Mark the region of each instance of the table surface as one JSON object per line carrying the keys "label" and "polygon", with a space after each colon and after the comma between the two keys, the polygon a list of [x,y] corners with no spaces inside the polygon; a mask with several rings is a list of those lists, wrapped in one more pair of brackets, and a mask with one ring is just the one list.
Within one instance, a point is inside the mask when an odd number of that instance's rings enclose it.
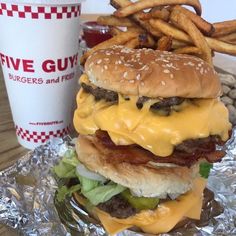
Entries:
{"label": "table surface", "polygon": [[[28,150],[20,146],[17,141],[13,122],[8,99],[5,86],[1,69],[0,70],[0,170],[5,169],[5,168],[10,166],[19,158],[25,154]],[[4,226],[0,224],[0,235],[3,236],[15,236],[19,235],[15,231]],[[96,19],[97,15],[84,15],[83,17],[82,15],[82,20],[91,20]]]}

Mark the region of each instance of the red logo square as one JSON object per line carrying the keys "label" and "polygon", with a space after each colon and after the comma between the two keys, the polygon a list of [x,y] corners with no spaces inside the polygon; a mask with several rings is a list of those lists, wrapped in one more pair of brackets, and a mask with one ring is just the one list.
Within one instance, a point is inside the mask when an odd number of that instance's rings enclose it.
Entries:
{"label": "red logo square", "polygon": [[39,18],[39,14],[37,13],[32,13],[34,12],[31,13],[32,19],[38,19]]}
{"label": "red logo square", "polygon": [[32,10],[31,6],[24,6],[24,11],[27,12],[32,12]]}
{"label": "red logo square", "polygon": [[74,6],[71,7],[71,12],[75,12],[76,11],[76,7]]}
{"label": "red logo square", "polygon": [[62,7],[62,13],[67,13],[68,7]]}
{"label": "red logo square", "polygon": [[61,13],[57,13],[57,19],[62,19],[63,14]]}
{"label": "red logo square", "polygon": [[6,10],[7,8],[6,4],[5,3],[1,3],[1,6],[2,10]]}
{"label": "red logo square", "polygon": [[11,10],[7,10],[7,16],[13,16],[13,12]]}
{"label": "red logo square", "polygon": [[0,11],[0,15],[3,15],[3,12],[1,8]]}
{"label": "red logo square", "polygon": [[18,11],[18,6],[17,5],[13,5],[11,6],[13,11]]}
{"label": "red logo square", "polygon": [[51,19],[52,16],[51,13],[45,13],[45,19]]}
{"label": "red logo square", "polygon": [[67,18],[71,18],[72,17],[72,13],[70,12],[67,13]]}
{"label": "red logo square", "polygon": [[38,13],[45,13],[45,7],[38,7]]}
{"label": "red logo square", "polygon": [[57,7],[51,7],[51,13],[57,13]]}

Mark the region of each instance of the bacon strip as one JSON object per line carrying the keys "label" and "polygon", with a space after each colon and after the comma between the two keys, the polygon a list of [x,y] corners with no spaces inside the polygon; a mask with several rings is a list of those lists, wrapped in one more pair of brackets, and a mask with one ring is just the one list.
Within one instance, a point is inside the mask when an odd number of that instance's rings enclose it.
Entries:
{"label": "bacon strip", "polygon": [[94,138],[90,139],[93,143],[103,154],[108,162],[113,163],[118,163],[127,162],[131,164],[145,164],[151,161],[159,163],[170,163],[182,166],[190,167],[201,159],[205,158],[208,162],[212,163],[220,161],[225,154],[225,152],[223,151],[216,150],[216,144],[221,145],[224,143],[216,136],[212,136],[205,139],[189,140],[184,142],[176,147],[174,151],[171,156],[165,157],[159,157],[137,145],[131,145],[123,146],[114,144],[107,133],[103,131],[97,131]]}

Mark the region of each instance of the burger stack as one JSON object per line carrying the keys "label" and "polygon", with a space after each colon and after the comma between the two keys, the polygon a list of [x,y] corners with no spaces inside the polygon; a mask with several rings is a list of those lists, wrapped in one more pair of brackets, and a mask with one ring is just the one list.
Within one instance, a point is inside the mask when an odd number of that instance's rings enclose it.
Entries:
{"label": "burger stack", "polygon": [[[90,215],[99,220],[110,236],[129,228],[144,232],[154,234],[170,232],[178,223],[187,218],[199,219],[201,213],[203,193],[212,163],[220,161],[225,153],[221,148],[229,138],[231,127],[227,109],[219,99],[222,92],[220,80],[212,67],[201,59],[187,55],[183,55],[149,49],[129,49],[122,46],[115,46],[97,51],[87,59],[85,66],[85,72],[80,79],[81,88],[77,96],[77,108],[74,115],[74,125],[79,135],[77,140],[76,149],[77,154],[67,155],[55,169],[59,177],[67,176],[72,180],[66,188],[73,196],[79,205],[85,208]],[[65,165],[68,171],[60,174]]]}

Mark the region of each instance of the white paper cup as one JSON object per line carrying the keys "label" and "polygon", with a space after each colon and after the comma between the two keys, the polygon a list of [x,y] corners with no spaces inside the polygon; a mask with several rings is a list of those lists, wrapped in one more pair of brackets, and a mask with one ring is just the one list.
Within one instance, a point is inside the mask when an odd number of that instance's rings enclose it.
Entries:
{"label": "white paper cup", "polygon": [[69,133],[72,119],[74,97],[77,86],[79,55],[78,56],[80,25],[79,18],[81,1],[77,0],[66,0],[62,1],[58,0],[36,0],[32,1],[16,0],[6,0],[0,2],[0,61],[4,75],[7,90],[16,130],[17,137],[20,144],[27,148],[32,149],[40,145],[50,138],[63,136]]}

